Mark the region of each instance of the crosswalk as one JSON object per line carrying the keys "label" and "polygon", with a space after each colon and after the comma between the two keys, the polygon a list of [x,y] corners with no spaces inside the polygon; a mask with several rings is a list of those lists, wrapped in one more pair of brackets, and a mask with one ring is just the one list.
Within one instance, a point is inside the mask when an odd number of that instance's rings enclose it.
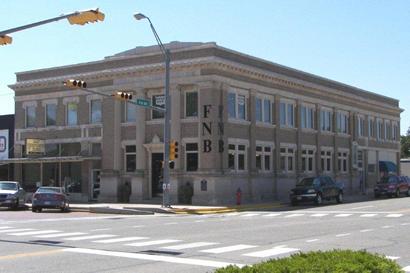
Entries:
{"label": "crosswalk", "polygon": [[[85,232],[67,232],[60,230],[40,230],[29,228],[14,228],[10,226],[0,226],[0,236],[18,237],[22,238],[27,237],[31,237],[45,239],[57,239],[64,242],[90,242],[98,244],[119,244],[125,247],[139,248],[150,247],[172,251],[185,251],[211,254],[216,255],[230,253],[247,257],[263,259],[270,258],[278,258],[287,256],[302,250],[297,246],[280,245],[265,245],[233,244],[229,244],[218,242],[210,242],[204,241],[194,242],[190,242],[172,238],[157,238],[153,239],[145,236],[123,236],[112,234],[92,234]],[[404,272],[410,272],[410,265],[402,268]],[[393,260],[399,260],[401,257],[393,256],[386,256]],[[350,233],[342,233],[335,236],[342,237],[350,235]],[[82,250],[85,252],[90,251],[96,254],[99,250]],[[157,259],[168,259],[162,256]],[[297,213],[295,216],[290,217],[301,217]],[[275,217],[280,215],[273,216],[273,213],[269,217]],[[100,255],[109,255],[105,252]],[[359,232],[365,232],[369,230],[362,230]],[[194,263],[202,263],[199,260]],[[363,216],[367,218],[372,216]],[[316,217],[323,217],[321,216],[313,216]]]}

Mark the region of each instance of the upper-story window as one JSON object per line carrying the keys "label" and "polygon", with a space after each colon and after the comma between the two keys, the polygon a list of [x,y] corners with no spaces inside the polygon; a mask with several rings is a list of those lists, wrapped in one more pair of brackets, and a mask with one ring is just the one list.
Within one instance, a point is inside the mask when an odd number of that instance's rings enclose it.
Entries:
{"label": "upper-story window", "polygon": [[[162,94],[157,94],[152,96],[152,105],[155,106],[165,108],[165,96]],[[161,111],[153,110],[152,111],[152,119],[162,119],[165,117],[165,113]]]}
{"label": "upper-story window", "polygon": [[331,110],[322,109],[320,112],[320,127],[321,131],[330,132],[332,132],[332,124],[333,114]]}
{"label": "upper-story window", "polygon": [[35,127],[36,119],[36,106],[34,105],[29,105],[25,107],[26,125],[27,128],[31,127]]}
{"label": "upper-story window", "polygon": [[390,140],[391,138],[391,128],[389,127],[391,127],[390,123],[391,125],[390,121],[386,120],[385,119],[384,126],[384,135],[386,140]]}
{"label": "upper-story window", "polygon": [[349,118],[348,113],[342,112],[338,112],[337,115],[337,132],[344,134],[348,134],[349,132]]}
{"label": "upper-story window", "polygon": [[190,91],[185,93],[185,117],[198,117],[198,92],[196,91]]}
{"label": "upper-story window", "polygon": [[383,139],[383,123],[381,119],[377,119],[376,124],[377,124],[376,137],[379,140]]}
{"label": "upper-story window", "polygon": [[54,126],[56,125],[57,113],[57,105],[55,104],[46,104],[46,126]]}
{"label": "upper-story window", "polygon": [[301,127],[304,129],[314,129],[314,115],[315,109],[314,111],[314,106],[310,106],[302,105],[301,108]]}
{"label": "upper-story window", "polygon": [[133,104],[126,102],[125,103],[125,118],[126,122],[135,122],[136,120],[136,114],[137,106]]}
{"label": "upper-story window", "polygon": [[358,135],[359,137],[363,137],[364,135],[364,131],[365,121],[363,116],[357,116],[357,129]]}
{"label": "upper-story window", "polygon": [[78,104],[75,102],[71,102],[67,103],[67,116],[66,121],[67,119],[67,125],[71,126],[73,125],[77,125],[78,123]]}
{"label": "upper-story window", "polygon": [[374,138],[375,136],[374,123],[374,119],[370,117],[368,117],[368,136]]}
{"label": "upper-story window", "polygon": [[393,122],[392,125],[392,140],[398,140],[398,130],[399,132],[398,128],[399,128],[397,123],[395,122]]}
{"label": "upper-story window", "polygon": [[294,102],[282,101],[280,103],[280,123],[281,127],[286,127],[293,128],[294,126]]}
{"label": "upper-story window", "polygon": [[91,122],[92,124],[97,123],[101,123],[102,121],[102,101],[99,99],[94,99],[90,101],[90,110]]}
{"label": "upper-story window", "polygon": [[245,94],[245,91],[230,91],[228,94],[228,117],[232,119],[245,120],[247,120],[247,94]]}
{"label": "upper-story window", "polygon": [[268,98],[263,98],[257,97],[255,101],[255,105],[256,119],[257,122],[262,123],[272,124],[272,100]]}

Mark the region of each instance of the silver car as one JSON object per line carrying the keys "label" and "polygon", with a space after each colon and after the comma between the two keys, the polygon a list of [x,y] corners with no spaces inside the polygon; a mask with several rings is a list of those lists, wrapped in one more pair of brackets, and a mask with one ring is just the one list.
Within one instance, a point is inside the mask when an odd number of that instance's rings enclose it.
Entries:
{"label": "silver car", "polygon": [[20,187],[20,183],[19,182],[11,181],[0,181],[0,207],[9,207],[15,209],[25,205],[25,191]]}

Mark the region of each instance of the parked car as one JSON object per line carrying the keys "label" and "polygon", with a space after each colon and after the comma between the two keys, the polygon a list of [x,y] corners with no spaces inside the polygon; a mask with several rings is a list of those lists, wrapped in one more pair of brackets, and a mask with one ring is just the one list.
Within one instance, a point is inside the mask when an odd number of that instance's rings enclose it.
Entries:
{"label": "parked car", "polygon": [[400,197],[401,194],[405,194],[410,197],[410,186],[405,177],[403,177],[395,175],[391,175],[383,177],[382,177],[378,183],[376,185],[374,189],[374,195],[376,199],[382,195],[386,195],[390,197]]}
{"label": "parked car", "polygon": [[9,207],[15,209],[19,208],[20,206],[24,206],[25,202],[25,193],[24,189],[20,187],[20,183],[19,182],[11,181],[0,181],[0,207]]}
{"label": "parked car", "polygon": [[59,209],[63,212],[68,211],[69,207],[69,202],[68,195],[63,187],[39,187],[33,195],[32,200],[32,212],[41,212],[43,208],[54,208]]}
{"label": "parked car", "polygon": [[314,201],[318,205],[322,204],[324,200],[335,199],[339,203],[343,203],[343,184],[337,183],[329,176],[320,176],[316,177],[308,177],[304,178],[299,182],[297,183],[295,188],[290,191],[290,200],[292,205],[295,205],[300,202],[307,201]]}

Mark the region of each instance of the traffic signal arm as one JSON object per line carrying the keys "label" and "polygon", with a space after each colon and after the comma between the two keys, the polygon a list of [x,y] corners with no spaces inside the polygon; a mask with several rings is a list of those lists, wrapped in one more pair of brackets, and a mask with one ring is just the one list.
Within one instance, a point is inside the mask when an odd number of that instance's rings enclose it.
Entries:
{"label": "traffic signal arm", "polygon": [[96,10],[91,10],[78,12],[68,17],[67,18],[70,23],[70,24],[74,24],[83,25],[89,23],[93,23],[99,21],[103,21],[105,17],[104,13],[100,12],[97,8]]}

